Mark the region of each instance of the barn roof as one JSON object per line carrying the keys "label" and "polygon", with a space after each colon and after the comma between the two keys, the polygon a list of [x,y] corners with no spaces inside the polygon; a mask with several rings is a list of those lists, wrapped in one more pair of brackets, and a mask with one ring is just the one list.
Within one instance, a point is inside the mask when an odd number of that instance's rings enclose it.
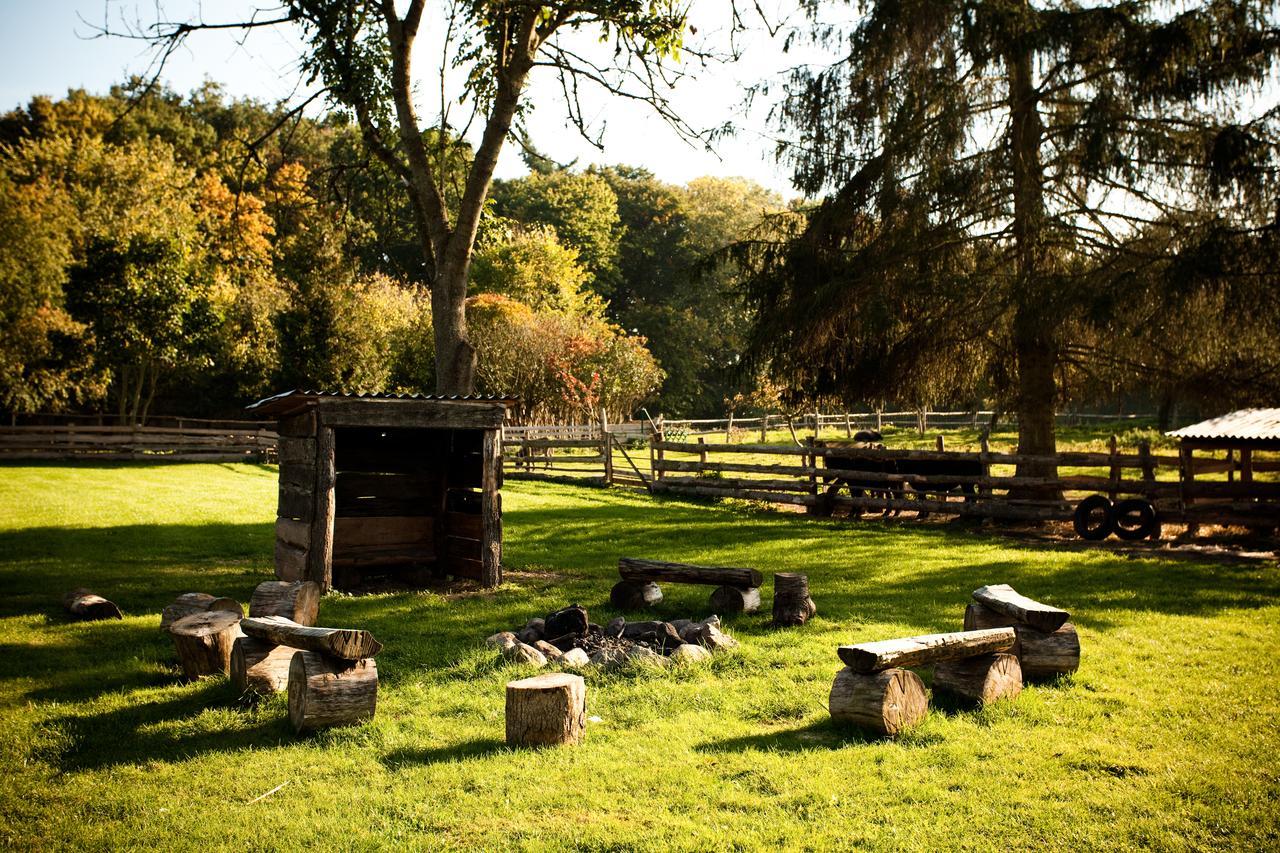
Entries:
{"label": "barn roof", "polygon": [[1197,441],[1272,442],[1280,441],[1280,408],[1256,408],[1239,410],[1165,433],[1172,437]]}
{"label": "barn roof", "polygon": [[277,417],[297,411],[312,403],[325,399],[387,401],[477,402],[498,403],[509,405],[517,401],[515,397],[496,395],[480,395],[404,394],[384,392],[370,393],[353,393],[294,389],[265,398],[246,407],[246,411],[254,415],[266,417]]}

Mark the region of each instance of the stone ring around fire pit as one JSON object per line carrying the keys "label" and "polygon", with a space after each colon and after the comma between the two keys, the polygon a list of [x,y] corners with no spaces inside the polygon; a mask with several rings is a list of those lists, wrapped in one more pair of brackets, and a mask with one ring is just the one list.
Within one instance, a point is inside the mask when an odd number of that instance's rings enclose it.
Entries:
{"label": "stone ring around fire pit", "polygon": [[573,667],[592,665],[615,668],[632,661],[660,664],[689,662],[709,659],[712,653],[737,646],[737,641],[719,630],[720,620],[716,615],[700,621],[688,620],[627,622],[619,616],[603,627],[589,621],[586,609],[576,604],[545,616],[529,620],[520,631],[503,631],[489,637],[486,644],[497,648],[504,659],[542,667],[550,663]]}

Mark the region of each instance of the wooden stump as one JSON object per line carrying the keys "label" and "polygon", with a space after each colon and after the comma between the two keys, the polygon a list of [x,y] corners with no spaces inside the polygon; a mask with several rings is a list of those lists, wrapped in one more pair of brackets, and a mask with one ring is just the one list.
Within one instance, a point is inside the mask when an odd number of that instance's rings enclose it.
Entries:
{"label": "wooden stump", "polygon": [[610,602],[614,608],[622,610],[637,610],[654,606],[661,602],[663,597],[660,587],[656,583],[649,581],[637,581],[623,580],[614,585],[610,594]]}
{"label": "wooden stump", "polygon": [[266,581],[256,587],[250,599],[249,617],[282,616],[298,624],[309,626],[314,625],[318,614],[320,591],[319,585],[311,581]]}
{"label": "wooden stump", "polygon": [[239,694],[254,693],[266,696],[287,688],[291,662],[296,650],[286,646],[281,646],[247,636],[240,636],[233,643],[230,662],[230,675],[232,683]]}
{"label": "wooden stump", "polygon": [[828,707],[833,719],[851,723],[883,735],[895,736],[904,729],[921,721],[927,713],[928,699],[924,684],[917,675],[909,670],[894,668],[868,674],[858,673],[846,667],[838,673],[831,688]]}
{"label": "wooden stump", "polygon": [[240,616],[234,612],[219,610],[193,614],[179,619],[168,628],[173,639],[179,660],[186,678],[193,680],[203,676],[229,672],[232,648],[236,638],[242,635],[239,628]]}
{"label": "wooden stump", "polygon": [[506,743],[511,746],[537,746],[567,744],[576,744],[581,740],[585,724],[586,692],[584,680],[579,676],[562,673],[552,673],[511,682],[506,685]]}
{"label": "wooden stump", "polygon": [[773,623],[778,626],[797,626],[802,625],[817,612],[816,606],[809,594],[808,579],[806,575],[795,573],[775,573],[774,578],[775,590],[773,602]]}
{"label": "wooden stump", "polygon": [[336,660],[311,651],[296,651],[291,660],[288,678],[288,695],[289,717],[296,731],[300,732],[356,723],[373,718],[376,708],[378,681],[376,662],[372,659],[354,661]]}
{"label": "wooden stump", "polygon": [[964,626],[966,630],[1008,626],[1014,628],[1018,640],[1010,652],[1018,656],[1024,680],[1039,680],[1073,672],[1079,668],[1081,651],[1078,633],[1073,624],[1068,621],[1050,634],[1018,622],[1014,618],[994,611],[980,604],[972,603],[967,606],[964,618]]}
{"label": "wooden stump", "polygon": [[112,602],[84,588],[78,588],[64,595],[62,602],[64,609],[73,616],[82,620],[123,619],[120,608]]}
{"label": "wooden stump", "polygon": [[732,615],[755,612],[759,609],[761,601],[759,587],[743,588],[722,586],[715,589],[711,594],[709,600],[711,609],[717,614]]}
{"label": "wooden stump", "polygon": [[176,597],[174,602],[164,608],[161,617],[161,628],[166,629],[185,616],[212,611],[223,611],[232,612],[243,618],[244,612],[240,604],[234,599],[227,597],[216,597],[207,593],[194,592],[182,594]]}
{"label": "wooden stump", "polygon": [[995,653],[966,659],[939,663],[934,669],[933,686],[935,690],[952,694],[976,702],[984,704],[1003,699],[1016,697],[1022,691],[1022,671],[1016,656],[1008,653]]}

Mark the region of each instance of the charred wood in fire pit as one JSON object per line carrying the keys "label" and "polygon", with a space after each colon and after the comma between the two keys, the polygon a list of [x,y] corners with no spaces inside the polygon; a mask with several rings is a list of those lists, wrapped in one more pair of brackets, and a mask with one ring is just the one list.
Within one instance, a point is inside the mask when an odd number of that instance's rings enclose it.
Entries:
{"label": "charred wood in fire pit", "polygon": [[576,603],[547,615],[543,622],[542,631],[544,638],[554,638],[569,634],[582,634],[586,632],[589,622],[587,610]]}

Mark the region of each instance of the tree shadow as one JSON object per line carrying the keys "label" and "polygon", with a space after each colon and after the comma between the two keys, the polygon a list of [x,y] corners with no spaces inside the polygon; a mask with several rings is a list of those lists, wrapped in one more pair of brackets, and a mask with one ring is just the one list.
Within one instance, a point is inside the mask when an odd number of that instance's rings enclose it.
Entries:
{"label": "tree shadow", "polygon": [[95,713],[69,715],[52,719],[50,723],[62,732],[64,744],[54,763],[63,772],[100,769],[113,766],[143,764],[154,761],[184,761],[206,753],[225,753],[262,748],[263,743],[275,743],[295,738],[285,716],[248,710],[229,721],[198,719],[211,711],[247,709],[234,695],[234,690],[226,679],[203,680],[189,690],[152,701],[131,701],[125,706]]}

